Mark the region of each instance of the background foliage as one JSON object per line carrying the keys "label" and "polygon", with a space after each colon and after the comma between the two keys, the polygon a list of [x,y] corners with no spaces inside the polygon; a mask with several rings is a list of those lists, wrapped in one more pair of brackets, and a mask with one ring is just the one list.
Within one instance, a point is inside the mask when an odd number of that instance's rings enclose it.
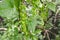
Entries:
{"label": "background foliage", "polygon": [[[0,28],[3,28],[3,32],[1,29],[0,34],[0,40],[43,40],[43,38],[44,36],[40,33],[44,30],[41,30],[41,28],[49,30],[49,28],[54,27],[54,24],[55,26],[57,25],[55,24],[52,23],[53,17],[49,18],[52,14],[55,15],[57,11],[57,9],[60,9],[58,8],[57,7],[58,3],[59,5],[60,0],[58,1],[56,0],[55,2],[52,0],[48,1],[50,0],[2,0],[0,3]],[[56,24],[59,24],[58,26],[59,30],[60,30],[60,21],[60,15],[58,11],[59,18],[58,16],[58,20],[59,22]],[[57,34],[56,37],[57,38],[53,40],[60,40],[60,35],[60,31],[59,32],[58,36]],[[6,29],[7,30],[4,29],[5,27]],[[37,28],[38,27],[40,28]]]}

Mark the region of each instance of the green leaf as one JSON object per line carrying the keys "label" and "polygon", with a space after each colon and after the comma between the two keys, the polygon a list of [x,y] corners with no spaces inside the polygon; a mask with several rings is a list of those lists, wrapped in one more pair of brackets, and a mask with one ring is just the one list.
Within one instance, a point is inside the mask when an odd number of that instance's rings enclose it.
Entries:
{"label": "green leaf", "polygon": [[35,17],[30,18],[29,22],[28,23],[28,30],[32,32],[36,31],[35,30],[35,28],[37,24],[37,15],[33,16]]}
{"label": "green leaf", "polygon": [[11,9],[0,10],[0,16],[5,17],[8,19],[17,18],[18,17],[18,13],[15,8],[11,8]]}
{"label": "green leaf", "polygon": [[13,0],[3,0],[0,4],[0,10],[2,10],[12,8],[14,7]]}
{"label": "green leaf", "polygon": [[47,8],[48,8],[55,12],[56,10],[56,5],[53,3],[47,3]]}
{"label": "green leaf", "polygon": [[20,0],[14,0],[14,3],[17,8],[19,8],[20,4],[19,6],[20,3]]}
{"label": "green leaf", "polygon": [[7,17],[5,18],[11,19],[16,17],[17,18],[18,17],[18,13],[15,6],[13,4],[13,0],[3,0],[1,4],[0,5],[0,16]]}

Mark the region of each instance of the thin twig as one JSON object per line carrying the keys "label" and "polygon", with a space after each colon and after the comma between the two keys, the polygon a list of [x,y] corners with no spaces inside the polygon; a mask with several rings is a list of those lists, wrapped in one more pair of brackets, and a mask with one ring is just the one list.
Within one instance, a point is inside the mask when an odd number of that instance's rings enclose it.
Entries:
{"label": "thin twig", "polygon": [[50,40],[49,33],[47,31],[47,36],[48,40]]}
{"label": "thin twig", "polygon": [[0,31],[6,31],[8,29],[6,28],[0,28]]}

